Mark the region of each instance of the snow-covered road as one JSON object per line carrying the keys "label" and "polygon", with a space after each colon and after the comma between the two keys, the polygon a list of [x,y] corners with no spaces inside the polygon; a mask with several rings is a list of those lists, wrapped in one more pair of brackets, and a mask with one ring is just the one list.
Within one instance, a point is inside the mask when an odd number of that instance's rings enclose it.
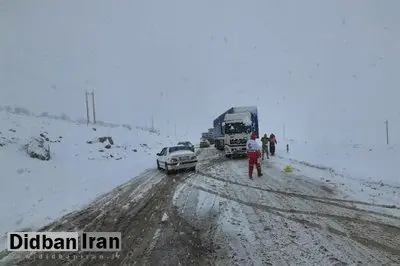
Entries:
{"label": "snow-covered road", "polygon": [[[201,149],[197,173],[185,172],[170,176],[155,169],[150,169],[98,199],[81,211],[74,212],[47,226],[43,230],[65,231],[72,230],[101,231],[120,231],[123,237],[123,250],[118,258],[111,260],[79,259],[67,262],[62,260],[35,260],[35,265],[115,265],[120,264],[147,265],[386,265],[400,264],[400,207],[354,200],[337,184],[316,179],[296,170],[299,166],[293,165],[294,173],[283,173],[284,159],[275,157],[262,162],[264,176],[250,181],[247,176],[247,161],[243,159],[229,160],[214,148]],[[16,263],[11,254],[0,262]],[[331,174],[320,169],[318,175]],[[33,263],[32,257],[22,262]]]}
{"label": "snow-covered road", "polygon": [[264,176],[253,181],[247,178],[247,160],[225,160],[202,171],[179,186],[175,194],[174,201],[182,216],[204,232],[205,240],[211,244],[216,265],[331,265],[352,264],[375,265],[400,263],[400,210],[392,206],[376,205],[366,202],[347,200],[344,194],[334,185],[305,176],[296,172],[287,174],[282,172],[280,159],[275,157],[262,163]]}

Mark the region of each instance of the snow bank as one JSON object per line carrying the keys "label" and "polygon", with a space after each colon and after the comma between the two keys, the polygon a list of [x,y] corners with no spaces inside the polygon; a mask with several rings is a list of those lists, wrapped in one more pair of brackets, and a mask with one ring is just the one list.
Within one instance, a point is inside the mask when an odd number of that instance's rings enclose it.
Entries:
{"label": "snow bank", "polygon": [[[167,145],[176,144],[175,140],[166,141],[160,136],[138,129],[130,129],[123,127],[111,127],[97,126],[96,128],[67,121],[14,114],[3,111],[0,114],[0,165],[2,186],[0,186],[0,250],[5,248],[4,244],[6,232],[14,230],[36,229],[75,209],[82,207],[100,195],[125,182],[134,177],[147,168],[155,166],[155,154]],[[47,162],[31,158],[23,148],[35,137],[45,136],[46,144],[50,146],[51,157]],[[92,141],[106,136],[108,141]],[[108,136],[112,138],[113,145],[111,145]]]}
{"label": "snow bank", "polygon": [[[362,180],[377,182],[381,182],[393,186],[400,186],[400,181],[398,177],[398,172],[397,165],[400,160],[400,152],[399,147],[386,145],[376,146],[367,146],[360,144],[337,145],[329,144],[319,144],[307,142],[303,142],[291,140],[292,141],[283,141],[277,144],[278,155],[314,166],[323,169],[331,170],[338,174],[349,176]],[[289,144],[290,153],[286,153],[286,144]]]}

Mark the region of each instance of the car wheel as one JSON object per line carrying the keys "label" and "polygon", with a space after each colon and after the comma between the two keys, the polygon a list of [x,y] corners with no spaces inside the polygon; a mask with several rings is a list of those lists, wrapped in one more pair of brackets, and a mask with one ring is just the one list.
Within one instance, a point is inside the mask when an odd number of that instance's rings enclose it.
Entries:
{"label": "car wheel", "polygon": [[196,171],[196,166],[192,167],[189,169],[194,172]]}
{"label": "car wheel", "polygon": [[159,164],[159,161],[157,159],[157,169],[160,170],[161,170],[161,168]]}
{"label": "car wheel", "polygon": [[165,165],[165,170],[167,174],[167,175],[171,174],[171,172],[168,168],[168,166],[166,162]]}

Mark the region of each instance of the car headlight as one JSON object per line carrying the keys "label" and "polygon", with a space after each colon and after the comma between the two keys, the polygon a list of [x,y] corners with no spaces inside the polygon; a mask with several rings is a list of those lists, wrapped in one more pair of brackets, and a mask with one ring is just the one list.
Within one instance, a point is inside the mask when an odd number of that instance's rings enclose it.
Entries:
{"label": "car headlight", "polygon": [[178,160],[174,158],[171,158],[170,161],[171,163],[175,163],[179,161]]}

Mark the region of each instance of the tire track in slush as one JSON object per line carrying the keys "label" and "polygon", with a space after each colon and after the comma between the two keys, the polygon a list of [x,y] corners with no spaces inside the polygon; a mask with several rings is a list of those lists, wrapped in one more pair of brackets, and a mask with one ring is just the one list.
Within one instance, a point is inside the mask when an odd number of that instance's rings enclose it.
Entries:
{"label": "tire track in slush", "polygon": [[[295,197],[323,202],[327,204],[336,204],[336,206],[340,206],[346,208],[353,208],[350,206],[344,205],[340,205],[334,202],[350,203],[370,206],[374,207],[378,207],[392,209],[400,209],[399,207],[392,205],[376,204],[360,201],[341,199],[326,197],[317,196],[297,193],[293,192],[289,192],[278,190],[267,188],[263,188],[260,186],[256,186],[239,182],[234,180],[227,179],[221,178],[206,172],[202,171],[198,171],[197,174],[217,180],[240,186],[251,188],[258,190],[277,194],[281,194],[285,196]],[[373,213],[393,218],[400,220],[400,218],[396,216],[371,211]],[[357,209],[357,210],[369,212],[370,211],[365,210]]]}
{"label": "tire track in slush", "polygon": [[[281,212],[274,211],[269,213],[262,210],[264,208],[258,208],[252,204],[249,205],[253,205],[253,210],[257,215],[257,221],[253,219],[255,226],[258,226],[258,232],[263,232],[262,225],[269,222],[269,226],[275,230],[267,230],[277,237],[270,237],[274,243],[268,247],[276,251],[277,255],[273,259],[274,263],[280,260],[284,260],[277,264],[285,263],[290,264],[292,257],[297,255],[297,259],[296,263],[307,264],[318,261],[317,265],[322,262],[327,263],[333,261],[337,263],[344,263],[343,260],[347,260],[346,256],[342,255],[348,249],[342,248],[343,242],[343,235],[335,231],[329,230],[330,233],[335,233],[341,239],[337,239],[341,244],[338,249],[333,247],[335,242],[327,243],[331,247],[326,248],[326,240],[327,234],[322,232],[327,228],[319,224],[311,223],[308,229],[304,228],[304,224],[292,214],[289,217]],[[232,162],[231,160],[225,168],[232,172],[240,173],[241,171],[245,173],[246,164],[241,165],[241,162]],[[240,195],[245,195],[245,201],[249,203],[254,198],[254,194],[245,187],[241,186]],[[287,207],[292,210],[291,206],[282,194],[278,194],[276,198],[281,205]],[[321,248],[315,252],[315,246],[307,245],[310,242]],[[225,176],[230,180],[234,176],[239,177],[235,175],[226,174]],[[356,252],[360,255],[362,252],[353,248],[351,252]],[[267,247],[269,242],[260,241]],[[290,254],[281,251],[283,250],[290,250]],[[292,245],[296,246],[292,248],[287,248]],[[258,207],[266,205],[258,204]],[[282,220],[276,220],[278,216]],[[350,256],[356,257],[354,253]],[[265,197],[262,193],[260,196]],[[270,249],[268,253],[272,253]],[[373,263],[380,262],[378,260]],[[293,223],[288,223],[289,220]],[[264,236],[263,240],[267,239]],[[313,227],[311,225],[318,225]],[[337,256],[339,250],[339,257]],[[397,252],[393,250],[391,252]]]}
{"label": "tire track in slush", "polygon": [[[160,258],[164,259],[164,263],[176,265],[180,263],[196,265],[204,265],[209,258],[199,242],[199,237],[192,234],[193,229],[178,216],[171,207],[173,194],[178,182],[189,178],[193,173],[185,173],[171,177],[155,169],[151,169],[134,179],[114,189],[109,193],[98,198],[83,210],[68,214],[55,222],[42,228],[42,230],[69,231],[78,231],[83,228],[87,231],[117,231],[122,233],[122,250],[119,257],[111,261],[106,259],[102,260],[98,259],[94,260],[89,257],[76,260],[55,259],[47,260],[38,260],[34,258],[25,258],[12,260],[9,265],[15,265],[17,261],[21,265],[131,265],[137,263],[141,264],[146,263],[154,265],[161,263]],[[171,223],[167,226],[163,226],[159,223],[162,215],[165,210],[169,210]],[[141,190],[144,183],[156,180],[155,184],[143,194]],[[84,256],[101,255],[105,258],[109,257],[109,253],[84,253]],[[211,160],[204,164],[200,163],[199,169],[205,169],[215,161]],[[80,257],[81,253],[68,252],[63,255]],[[189,233],[183,235],[175,234],[175,230],[185,230]],[[131,201],[138,194],[142,195],[137,200]],[[164,246],[158,245],[161,240]],[[165,250],[168,246],[171,250]]]}
{"label": "tire track in slush", "polygon": [[[257,261],[252,261],[254,266],[255,265],[272,265],[271,261],[271,257],[269,256],[270,250],[267,249],[258,233],[265,231],[264,228],[260,228],[263,224],[264,219],[261,214],[260,210],[249,204],[244,204],[240,202],[234,200],[235,202],[240,203],[239,205],[246,218],[250,229],[254,235],[255,240],[257,241],[256,248],[257,253],[261,256],[257,256],[259,260]],[[232,161],[228,161],[225,169],[229,169],[234,172],[236,177],[242,177],[240,171],[234,169],[238,167]],[[246,192],[242,190],[238,190],[233,186],[230,187],[233,188],[228,191],[232,191],[235,196],[231,198],[239,199],[238,192],[246,198],[246,202],[250,201],[248,197]],[[274,258],[274,262],[281,265],[289,265],[290,261],[286,259],[281,256],[277,256],[279,257]],[[232,179],[234,175],[226,175],[228,179],[226,181],[232,185],[236,185],[237,182]],[[247,176],[246,171],[243,171],[243,177],[246,178]],[[241,241],[247,240],[244,236]],[[252,216],[256,216],[256,218],[249,218]],[[273,237],[269,238],[274,242]],[[254,253],[252,249],[249,251]],[[246,252],[249,252],[247,249]]]}
{"label": "tire track in slush", "polygon": [[[228,183],[240,186],[244,188],[249,188],[265,192],[273,193],[279,195],[290,197],[298,198],[306,200],[309,200],[326,205],[329,205],[361,213],[379,216],[392,219],[400,222],[400,218],[394,215],[383,213],[377,211],[361,209],[354,206],[345,205],[340,203],[340,199],[336,203],[336,199],[325,197],[313,196],[309,195],[290,192],[286,192],[278,190],[270,189],[266,189],[259,187],[251,185],[246,184],[228,179],[221,178],[216,176],[212,174],[201,171],[199,175],[219,181]],[[319,215],[321,212],[308,212],[311,214]],[[373,204],[364,203],[373,206]],[[375,207],[381,207],[380,205]]]}
{"label": "tire track in slush", "polygon": [[[193,191],[199,191],[197,190],[192,190],[190,186],[186,186],[186,180],[198,175],[198,173],[206,170],[213,167],[219,163],[225,160],[225,156],[223,154],[217,153],[212,149],[210,153],[215,157],[213,158],[208,158],[201,161],[205,164],[197,168],[196,173],[191,173],[183,180],[178,181],[184,186],[180,188],[179,191],[175,190],[176,199],[174,201],[181,197],[182,194],[184,194],[183,204],[179,204],[179,211],[178,208],[178,203],[173,205],[178,214],[179,213],[191,216],[190,220],[186,219],[184,215],[180,215],[181,219],[185,220],[188,224],[194,224],[195,228],[202,231],[201,234],[207,236],[203,239],[204,243],[205,241],[204,246],[210,254],[214,253],[216,249],[213,239],[217,228],[215,219],[216,215],[213,210],[215,206],[216,200],[218,196],[214,194],[212,206],[209,211],[209,215],[202,220],[197,220],[200,218],[196,216],[196,207],[198,203],[193,201],[194,198],[197,200],[199,198],[193,196]],[[193,216],[197,218],[195,222],[193,219]],[[207,153],[211,150],[205,149]],[[179,203],[183,201],[179,199]],[[203,201],[202,204],[206,204]]]}
{"label": "tire track in slush", "polygon": [[[296,218],[285,216],[281,213],[294,214],[301,214],[313,216],[322,216],[332,218],[339,220],[352,221],[360,221],[365,224],[369,224],[376,225],[382,227],[387,227],[387,229],[393,231],[400,232],[400,228],[399,227],[382,223],[364,220],[358,219],[360,218],[345,217],[332,214],[323,214],[323,215],[313,212],[303,211],[299,211],[291,209],[290,210],[259,204],[242,200],[237,197],[237,193],[235,191],[235,197],[224,193],[219,192],[196,185],[187,182],[187,185],[210,194],[219,196],[220,197],[244,205],[283,217],[290,220],[302,223],[307,223],[307,225],[320,229],[324,228],[317,223],[313,223],[303,219]],[[388,250],[390,250],[396,254],[400,254],[400,249],[390,247],[386,246]],[[337,231],[332,228],[333,232],[341,236],[347,235],[346,233]],[[368,242],[366,238],[363,242]],[[379,244],[375,243],[378,247]],[[384,247],[385,245],[379,245]]]}
{"label": "tire track in slush", "polygon": [[[349,223],[353,223],[355,222],[363,225],[367,224],[374,225],[386,231],[395,232],[399,233],[399,227],[379,222],[366,220],[356,216],[357,217],[349,217],[332,214],[321,214],[317,212],[301,211],[290,209],[289,210],[250,202],[248,196],[249,191],[241,190],[241,195],[246,194],[247,200],[242,200],[239,198],[235,187],[229,190],[229,192],[234,192],[234,196],[193,184],[188,184],[198,189],[211,194],[217,195],[223,198],[234,201],[241,204],[246,205],[254,209],[257,214],[262,216],[262,212],[267,212],[298,223],[320,230],[326,229],[331,233],[341,238],[351,239],[363,245],[372,248],[376,248],[394,254],[400,254],[400,250],[395,245],[391,246],[386,245],[372,239],[363,237],[356,233],[340,231],[329,226],[324,227],[317,223],[313,223],[297,217],[293,214],[315,215],[322,216],[335,220],[342,221]],[[217,180],[224,181],[233,185],[237,185],[238,181],[232,180],[231,175],[226,175],[229,180],[217,177]],[[233,168],[238,166],[227,164],[227,168],[232,172]],[[250,187],[242,184],[238,185],[243,188]],[[338,259],[333,257],[331,260],[338,261]],[[324,201],[320,203],[318,200],[318,203],[326,204]],[[283,214],[287,212],[287,216]],[[257,186],[256,189],[260,189]],[[252,220],[249,217],[248,220]]]}
{"label": "tire track in slush", "polygon": [[[389,228],[396,230],[400,230],[400,226],[396,226],[384,223],[362,219],[363,218],[355,217],[343,216],[330,213],[322,213],[314,211],[303,211],[290,208],[286,209],[270,206],[244,201],[239,202],[248,204],[253,205],[260,209],[270,210],[274,210],[287,213],[296,214],[302,214],[306,215],[333,218],[340,220],[355,220],[361,223],[366,223],[379,226],[386,226]],[[320,201],[316,201],[323,204],[332,205],[348,209],[354,211],[364,213],[379,215],[396,220],[400,220],[397,216],[394,216],[366,210],[355,208],[357,207],[344,206],[340,204],[335,204],[329,201]],[[232,182],[226,179],[216,177],[211,174],[205,174],[201,173],[201,175],[208,177],[214,176],[211,178],[222,182],[227,181],[227,183],[234,184],[239,183],[234,181]],[[255,188],[265,192],[265,190],[249,185],[239,184],[243,187],[251,188]],[[205,190],[208,192],[212,191],[196,185],[190,184],[198,189]],[[300,196],[299,198],[307,199],[309,198]],[[267,192],[270,192],[269,188]],[[280,192],[276,194],[281,194]],[[292,195],[294,193],[289,193]],[[229,175],[226,176],[229,178]]]}
{"label": "tire track in slush", "polygon": [[[247,207],[241,209],[244,213],[257,242],[256,249],[262,258],[263,262],[263,265],[289,265],[293,263],[292,256],[285,256],[282,250],[293,243],[296,244],[296,248],[297,252],[306,252],[302,245],[299,245],[292,240],[291,236],[291,232],[285,216],[277,216],[273,217],[274,212],[267,213],[267,217],[265,211],[251,204],[242,204]],[[235,173],[234,175],[230,174],[226,174],[224,175],[231,184],[238,183],[238,182],[234,180],[235,177],[240,179],[247,178],[247,168],[243,167],[239,167],[239,161],[228,161],[224,169],[229,169],[229,171]],[[247,190],[248,186],[241,186],[237,187],[233,187],[230,191],[234,191],[236,200],[240,198],[238,194],[244,197],[244,202],[248,203],[255,199],[255,195]],[[296,263],[306,264],[310,261],[304,260],[301,262],[296,260]],[[276,227],[280,227],[277,231]]]}

